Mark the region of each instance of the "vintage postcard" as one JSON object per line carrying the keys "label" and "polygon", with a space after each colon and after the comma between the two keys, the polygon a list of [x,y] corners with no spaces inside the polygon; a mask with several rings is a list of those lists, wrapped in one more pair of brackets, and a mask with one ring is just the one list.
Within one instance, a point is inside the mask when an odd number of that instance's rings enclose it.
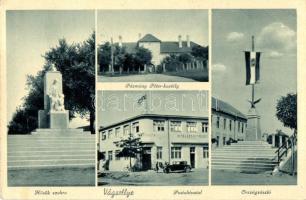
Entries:
{"label": "vintage postcard", "polygon": [[1,111],[1,140],[0,199],[133,199],[137,200],[154,199],[243,199],[306,200],[306,125],[306,96],[304,83],[306,59],[306,4],[304,0],[238,1],[182,0],[157,1],[123,0],[55,1],[51,0],[22,2],[18,0],[0,1],[1,15],[0,43]]}

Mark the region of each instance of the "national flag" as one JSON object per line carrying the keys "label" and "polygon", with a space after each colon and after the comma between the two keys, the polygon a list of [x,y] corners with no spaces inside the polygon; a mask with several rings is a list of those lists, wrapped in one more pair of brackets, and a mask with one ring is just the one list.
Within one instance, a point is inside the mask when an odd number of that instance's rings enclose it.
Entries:
{"label": "national flag", "polygon": [[245,52],[246,70],[246,85],[255,84],[259,81],[260,77],[260,52],[248,51]]}

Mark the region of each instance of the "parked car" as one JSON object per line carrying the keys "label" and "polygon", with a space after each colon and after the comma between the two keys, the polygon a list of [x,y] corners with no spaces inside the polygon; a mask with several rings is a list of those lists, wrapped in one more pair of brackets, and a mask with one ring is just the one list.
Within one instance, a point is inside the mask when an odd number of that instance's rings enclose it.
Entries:
{"label": "parked car", "polygon": [[171,164],[169,164],[165,166],[164,171],[165,173],[174,172],[179,172],[177,171],[184,172],[190,172],[191,170],[191,166],[186,162],[188,161],[175,161]]}

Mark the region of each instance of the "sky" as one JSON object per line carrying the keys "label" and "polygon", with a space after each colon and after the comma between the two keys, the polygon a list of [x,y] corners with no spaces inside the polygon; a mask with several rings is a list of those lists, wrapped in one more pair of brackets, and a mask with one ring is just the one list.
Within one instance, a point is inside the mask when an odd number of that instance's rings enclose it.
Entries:
{"label": "sky", "polygon": [[255,85],[255,99],[262,98],[261,102],[256,105],[257,110],[261,117],[261,126],[262,132],[273,133],[277,129],[281,129],[286,133],[290,135],[293,131],[287,128],[283,127],[282,123],[278,121],[275,115],[277,100],[288,93],[297,93],[297,87],[296,34],[296,14],[294,10],[213,10],[212,17],[212,95],[229,103],[247,115],[250,104],[246,101],[251,99],[251,86],[246,86],[245,63],[243,51],[251,49],[251,36],[255,35],[255,50],[263,52],[261,57],[260,76],[260,83]]}
{"label": "sky", "polygon": [[[52,47],[57,46],[59,39],[65,38],[70,43],[74,42],[75,43],[82,42],[87,39],[94,30],[95,24],[94,11],[87,10],[79,11],[7,11],[6,17],[7,23],[6,41],[7,51],[7,93],[8,111],[7,115],[9,121],[10,120],[16,108],[22,104],[22,99],[27,93],[25,84],[26,82],[26,75],[29,74],[35,75],[40,70],[41,70],[45,62],[42,56],[46,52]],[[84,120],[77,119],[72,122],[71,127],[79,126],[84,124]]]}
{"label": "sky", "polygon": [[[97,93],[98,97],[97,102],[98,123],[98,127],[105,126],[115,123],[140,114],[182,115],[189,116],[195,116],[208,117],[208,91],[98,91]],[[148,97],[140,103],[137,102],[144,96]]]}
{"label": "sky", "polygon": [[208,45],[208,10],[100,10],[98,13],[98,34],[97,36],[99,44],[100,42],[110,41],[111,36],[116,43],[120,34],[123,42],[136,42],[139,38],[139,33],[143,36],[149,32],[162,41],[178,41],[178,35],[182,35],[182,40],[186,40],[186,35],[190,35],[190,40],[204,46]]}

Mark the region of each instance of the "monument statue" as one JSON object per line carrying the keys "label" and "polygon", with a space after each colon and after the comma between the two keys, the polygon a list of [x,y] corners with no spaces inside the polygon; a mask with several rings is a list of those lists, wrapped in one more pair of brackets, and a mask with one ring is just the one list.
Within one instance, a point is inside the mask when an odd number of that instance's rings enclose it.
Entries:
{"label": "monument statue", "polygon": [[66,129],[68,128],[69,120],[69,111],[65,110],[64,103],[64,96],[62,86],[62,74],[52,65],[49,71],[45,73],[44,82],[44,110],[40,110],[38,113],[38,128],[47,128]]}
{"label": "monument statue", "polygon": [[57,88],[58,88],[57,84],[57,80],[54,80],[49,91],[50,92],[48,96],[49,96],[50,100],[50,110],[51,112],[58,111],[65,111],[64,106],[64,95],[59,92]]}

